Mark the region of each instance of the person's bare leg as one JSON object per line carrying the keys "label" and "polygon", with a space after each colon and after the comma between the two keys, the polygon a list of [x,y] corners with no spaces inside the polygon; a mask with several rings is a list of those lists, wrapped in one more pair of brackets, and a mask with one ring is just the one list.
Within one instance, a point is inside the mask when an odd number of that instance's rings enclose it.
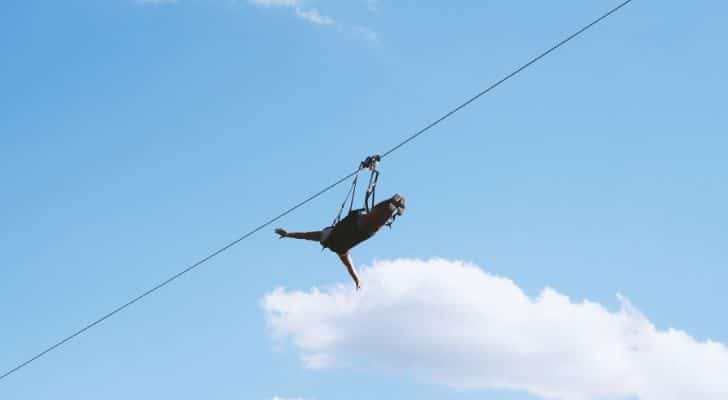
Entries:
{"label": "person's bare leg", "polygon": [[361,288],[359,278],[348,251],[343,254],[338,254],[339,258],[346,267],[350,275],[354,281],[357,289],[358,290]]}
{"label": "person's bare leg", "polygon": [[320,242],[322,235],[322,231],[300,232],[288,232],[281,228],[277,228],[274,233],[278,234],[282,238],[286,237],[287,238],[301,239],[315,241]]}

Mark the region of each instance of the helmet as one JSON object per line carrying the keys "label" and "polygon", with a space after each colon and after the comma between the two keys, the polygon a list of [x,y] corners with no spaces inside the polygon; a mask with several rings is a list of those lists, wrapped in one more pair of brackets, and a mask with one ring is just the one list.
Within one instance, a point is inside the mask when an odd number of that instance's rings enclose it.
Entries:
{"label": "helmet", "polygon": [[397,216],[398,215],[403,215],[406,207],[405,205],[406,201],[404,197],[400,194],[396,194],[390,198],[389,202],[395,207]]}

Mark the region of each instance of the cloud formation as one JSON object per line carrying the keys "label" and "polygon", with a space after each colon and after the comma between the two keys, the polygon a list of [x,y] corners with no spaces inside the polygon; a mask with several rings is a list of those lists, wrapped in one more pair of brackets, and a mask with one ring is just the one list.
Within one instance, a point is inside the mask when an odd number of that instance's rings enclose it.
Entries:
{"label": "cloud formation", "polygon": [[331,17],[325,16],[320,14],[318,10],[315,8],[304,10],[296,8],[296,15],[301,18],[307,21],[315,24],[324,25],[329,25],[334,23],[334,21]]}
{"label": "cloud formation", "polygon": [[[247,0],[250,4],[261,7],[278,7],[292,10],[298,18],[315,25],[332,27],[336,31],[367,42],[371,44],[375,44],[379,42],[379,35],[369,27],[356,25],[350,25],[345,23],[341,23],[331,16],[323,14],[316,8],[309,5],[314,1],[298,0]],[[369,1],[367,4],[368,9],[373,12],[378,3]]]}
{"label": "cloud formation", "polygon": [[380,7],[379,0],[367,0],[366,2],[368,10],[372,12],[378,12]]}
{"label": "cloud formation", "polygon": [[308,368],[331,368],[356,363],[392,370],[403,370],[429,381],[467,389],[506,389],[528,392],[545,399],[581,400],[601,399],[683,400],[728,399],[728,347],[718,342],[696,340],[683,331],[657,328],[623,297],[618,295],[621,305],[619,310],[611,311],[599,304],[587,301],[575,302],[551,288],[546,288],[535,298],[530,298],[511,280],[489,274],[472,264],[437,259],[429,261],[409,260],[382,261],[362,270],[363,289],[357,293],[348,284],[305,292],[277,289],[262,298],[262,306],[272,334],[279,341],[292,343]]}
{"label": "cloud formation", "polygon": [[161,5],[174,4],[178,3],[178,0],[136,0],[137,3],[145,5]]}
{"label": "cloud formation", "polygon": [[330,25],[335,23],[334,19],[328,16],[323,15],[315,8],[305,8],[302,0],[248,0],[253,4],[258,6],[273,7],[284,7],[293,9],[298,17],[308,22],[319,25]]}
{"label": "cloud formation", "polygon": [[265,6],[287,6],[292,7],[299,6],[302,2],[299,0],[250,0],[253,4]]}

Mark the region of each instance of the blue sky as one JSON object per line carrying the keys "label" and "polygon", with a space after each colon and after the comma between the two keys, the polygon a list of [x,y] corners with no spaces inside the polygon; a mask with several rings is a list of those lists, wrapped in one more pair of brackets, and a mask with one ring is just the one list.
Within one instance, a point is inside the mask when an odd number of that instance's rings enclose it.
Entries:
{"label": "blue sky", "polygon": [[[3,260],[0,272],[0,370],[9,368],[350,171],[362,157],[388,148],[610,8],[616,1],[489,2],[291,1],[30,1],[8,1],[0,15],[0,88],[0,213]],[[615,294],[622,294],[661,332],[678,328],[699,344],[708,339],[728,344],[728,324],[723,317],[726,301],[728,169],[724,97],[728,87],[725,47],[727,5],[720,2],[636,2],[384,161],[379,194],[405,193],[409,211],[394,226],[355,250],[354,259],[376,277],[388,260],[442,258],[447,272],[455,259],[475,264],[488,276],[505,276],[533,300],[548,286],[576,304],[588,299],[616,316],[623,308]],[[307,348],[297,342],[309,327],[278,325],[289,338],[276,339],[264,303],[278,286],[310,296],[313,286],[334,297],[336,284],[351,285],[335,257],[311,244],[278,240],[267,230],[44,358],[0,382],[0,399],[195,398],[234,399],[313,398],[538,399],[541,395],[485,388],[466,388],[389,363],[381,348],[351,348],[357,355],[370,351],[367,363],[357,364],[334,348],[325,348],[349,364],[309,369],[300,358]],[[332,219],[346,188],[342,186],[279,223],[289,229],[319,229]],[[375,289],[355,299],[377,299]],[[418,347],[424,360],[435,354]]]}

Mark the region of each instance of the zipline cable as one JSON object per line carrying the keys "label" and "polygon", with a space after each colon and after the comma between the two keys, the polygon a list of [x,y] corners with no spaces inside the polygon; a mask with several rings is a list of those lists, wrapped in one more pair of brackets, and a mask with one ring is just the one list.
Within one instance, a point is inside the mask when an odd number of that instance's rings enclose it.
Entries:
{"label": "zipline cable", "polygon": [[122,305],[102,316],[60,341],[56,343],[10,370],[0,375],[0,381],[22,368],[48,353],[52,351],[97,325],[121,311],[161,288],[227,250],[276,221],[294,211],[355,175],[359,171],[355,171],[340,179],[318,192],[257,227],[193,264],[144,292]]}
{"label": "zipline cable", "polygon": [[[0,381],[87,331],[144,298],[222,253],[244,240],[325,193],[357,174],[358,170],[352,172],[260,225],[181,271],[161,282],[127,302],[102,316],[75,332],[4,373],[0,377]],[[632,0],[627,0],[617,6],[574,33],[539,55],[533,58],[522,66],[477,94],[428,125],[415,133],[381,155],[382,158],[387,156],[440,123],[484,95],[531,66],[549,54],[632,2]]]}
{"label": "zipline cable", "polygon": [[533,58],[528,62],[519,68],[480,92],[433,122],[412,135],[381,155],[382,159],[411,141],[467,106],[482,96],[486,94],[518,74],[573,39],[616,12],[633,1],[627,0],[609,11],[571,35],[564,39],[541,54]]}

